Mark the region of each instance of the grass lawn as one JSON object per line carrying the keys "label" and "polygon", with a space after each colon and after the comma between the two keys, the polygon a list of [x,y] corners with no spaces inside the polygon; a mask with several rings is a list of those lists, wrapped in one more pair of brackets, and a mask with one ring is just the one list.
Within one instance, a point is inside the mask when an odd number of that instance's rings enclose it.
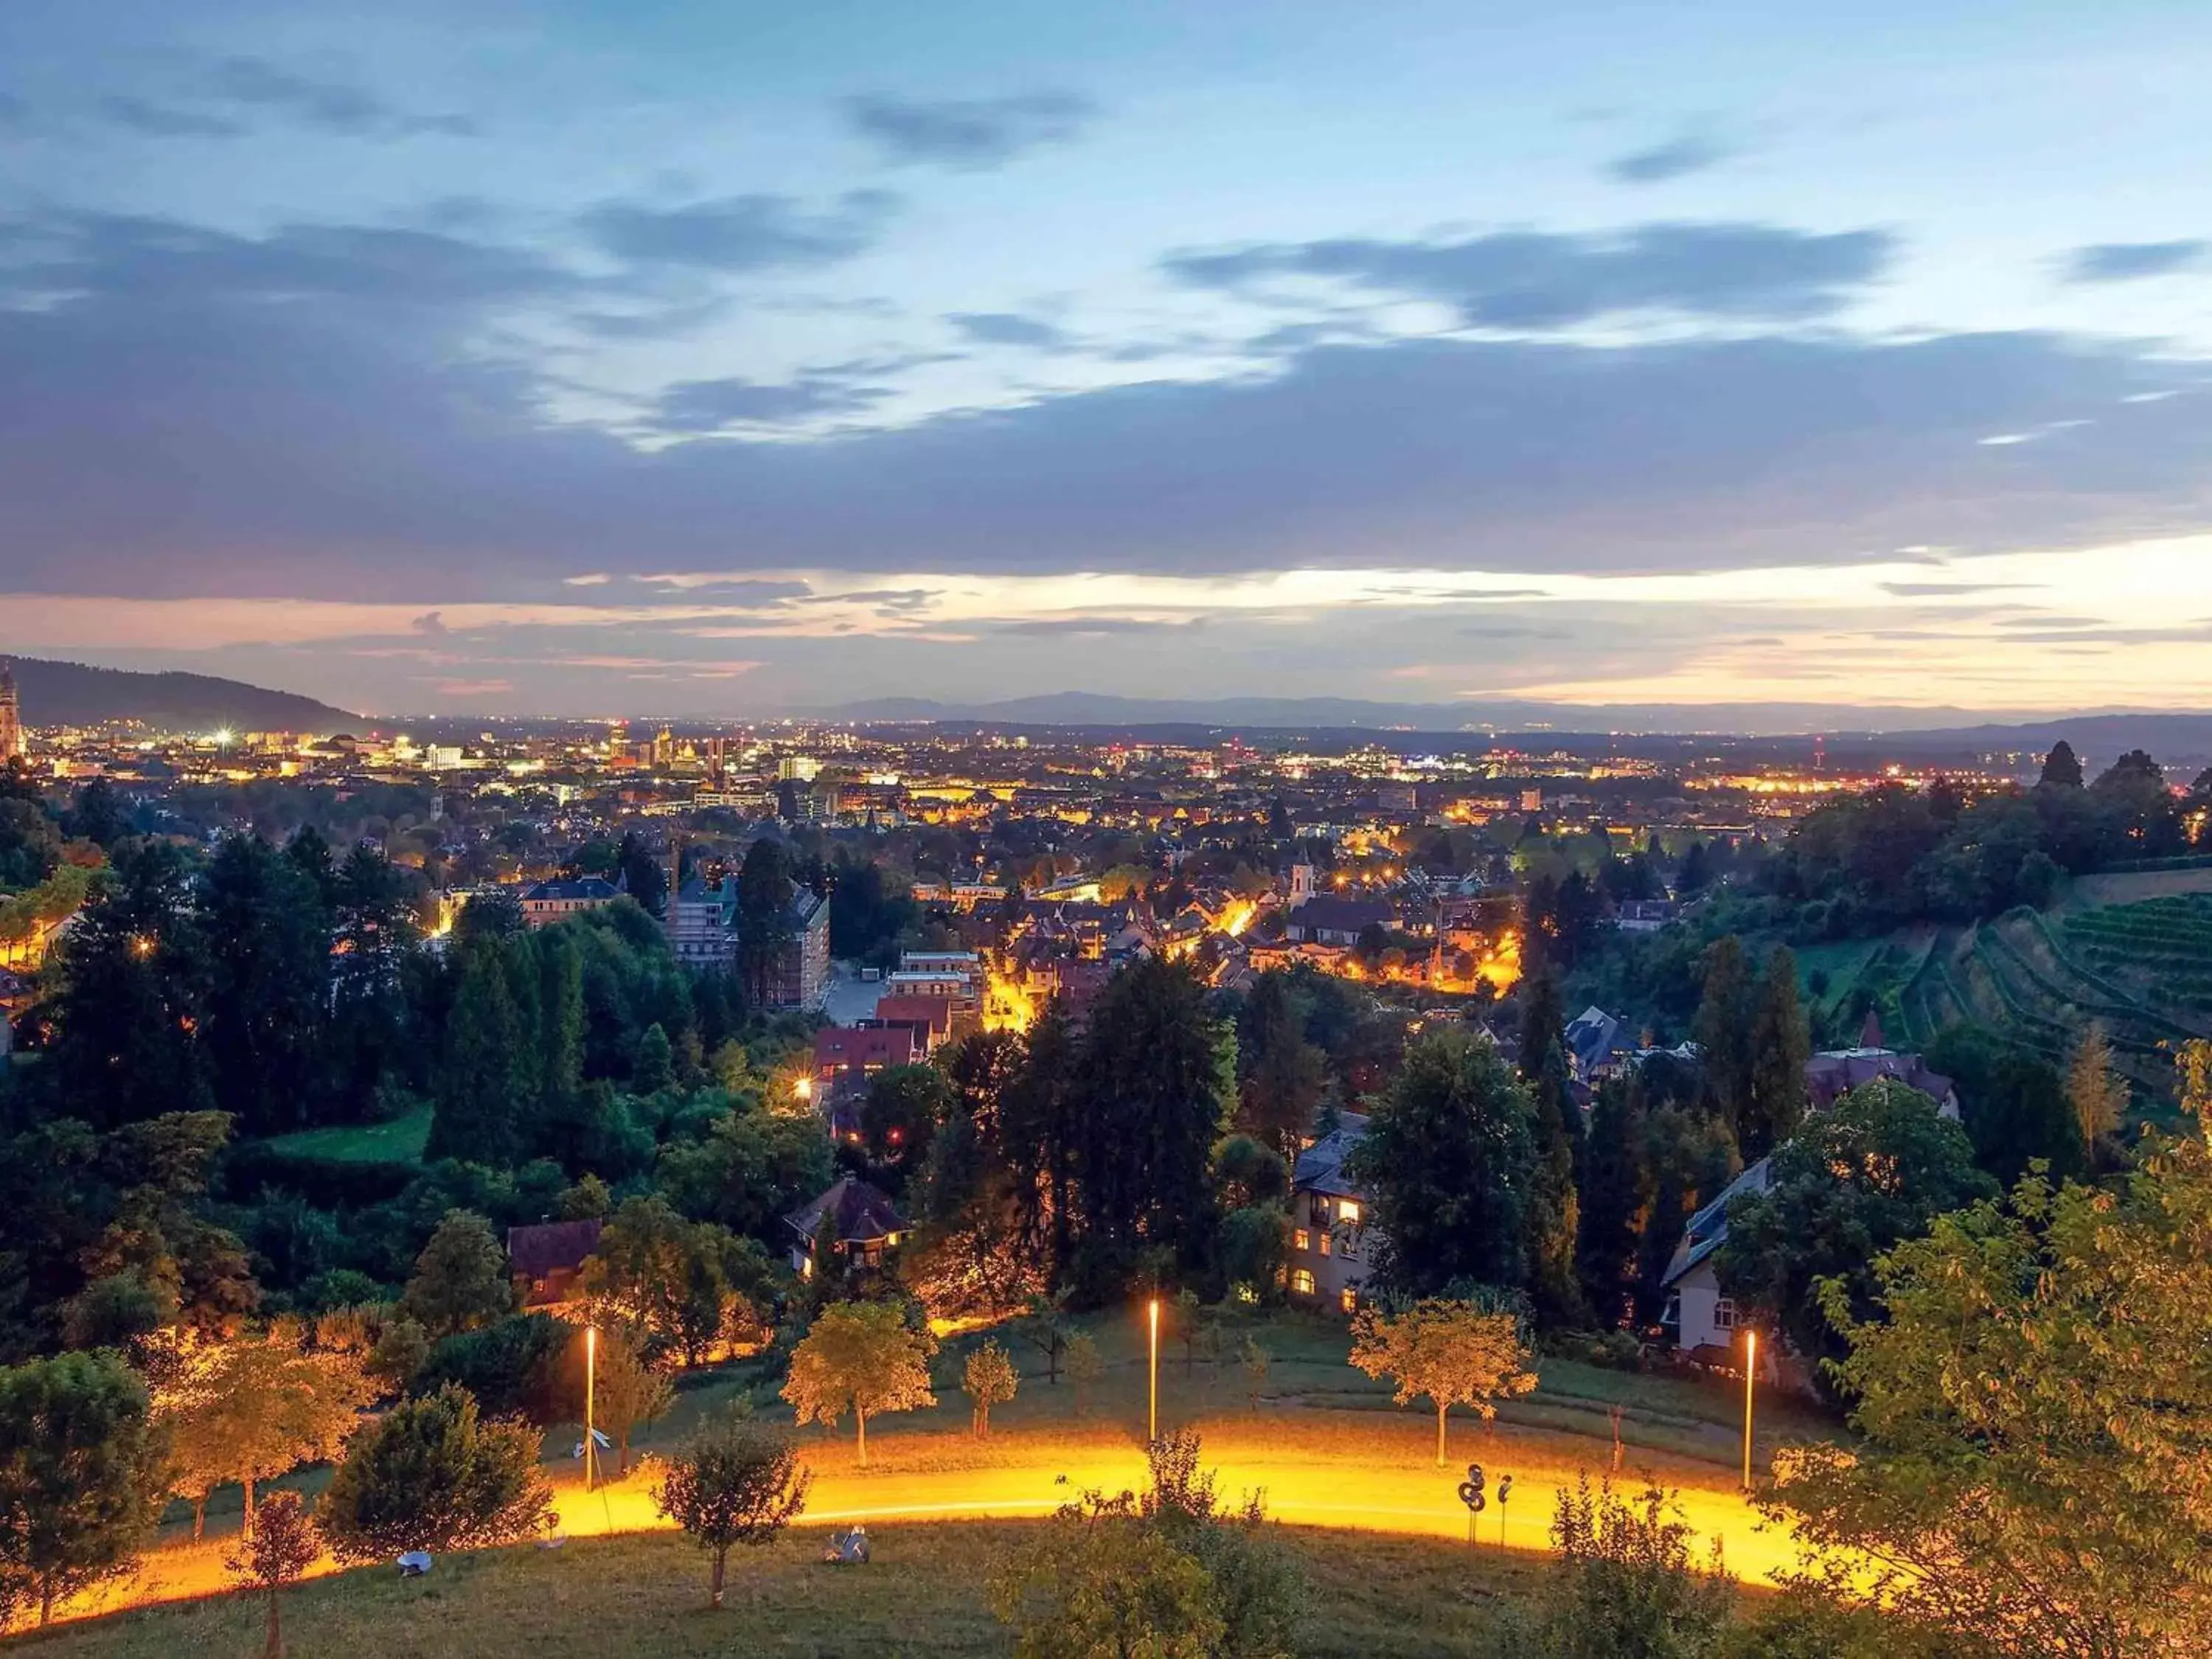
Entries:
{"label": "grass lawn", "polygon": [[[441,1559],[428,1578],[404,1583],[386,1568],[315,1579],[288,1593],[283,1609],[288,1644],[295,1653],[374,1656],[375,1659],[526,1659],[568,1653],[674,1656],[983,1656],[1011,1653],[1011,1636],[988,1613],[983,1586],[994,1566],[1036,1523],[1005,1522],[872,1527],[875,1559],[866,1568],[835,1568],[818,1561],[828,1528],[804,1523],[768,1550],[732,1559],[728,1607],[718,1615],[705,1610],[706,1559],[678,1534],[574,1539],[557,1550],[520,1548]],[[1291,1528],[1284,1535],[1306,1562],[1315,1595],[1302,1651],[1316,1659],[1370,1659],[1474,1652],[1503,1601],[1532,1594],[1547,1571],[1541,1557],[1435,1540]],[[264,1613],[259,1600],[223,1596],[133,1612],[23,1639],[21,1650],[65,1659],[171,1659],[171,1656],[239,1656],[259,1651]]]}
{"label": "grass lawn", "polygon": [[356,1163],[419,1163],[431,1127],[432,1108],[426,1104],[400,1117],[376,1124],[340,1126],[301,1131],[272,1139],[266,1143],[271,1149],[284,1155]]}

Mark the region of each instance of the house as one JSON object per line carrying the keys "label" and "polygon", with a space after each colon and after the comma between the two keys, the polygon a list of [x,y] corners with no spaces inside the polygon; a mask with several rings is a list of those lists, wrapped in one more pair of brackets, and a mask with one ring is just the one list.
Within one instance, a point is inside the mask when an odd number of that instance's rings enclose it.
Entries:
{"label": "house", "polygon": [[1727,1239],[1727,1210],[1736,1197],[1765,1191],[1771,1183],[1771,1160],[1763,1158],[1745,1170],[1690,1218],[1662,1281],[1669,1297],[1661,1322],[1670,1332],[1679,1351],[1693,1359],[1725,1365],[1732,1354],[1738,1317],[1734,1302],[1722,1294],[1711,1258]]}
{"label": "house", "polygon": [[843,1272],[881,1266],[887,1253],[896,1248],[908,1227],[890,1198],[873,1185],[856,1176],[847,1176],[784,1220],[793,1237],[789,1251],[790,1265],[802,1278],[811,1279],[830,1265],[817,1262],[817,1253],[826,1245]]}
{"label": "house", "polygon": [[1628,900],[1620,904],[1613,918],[1614,925],[1620,931],[1632,933],[1656,933],[1678,919],[1680,907],[1672,900]]}
{"label": "house", "polygon": [[780,1010],[811,1011],[820,1009],[830,985],[829,905],[825,898],[802,885],[794,889],[787,915],[789,936],[779,956],[769,1006]]}
{"label": "house", "polygon": [[1389,929],[1394,925],[1395,914],[1389,904],[1380,900],[1318,893],[1297,903],[1286,913],[1285,936],[1294,943],[1313,943],[1348,946],[1357,945],[1362,933],[1371,926]]}
{"label": "house", "polygon": [[1587,1084],[1598,1079],[1613,1069],[1618,1058],[1636,1049],[1637,1043],[1620,1019],[1592,1005],[1564,1028],[1563,1039],[1576,1079]]}
{"label": "house", "polygon": [[1349,1315],[1358,1308],[1377,1237],[1366,1221],[1369,1206],[1367,1195],[1346,1174],[1344,1164],[1364,1137],[1369,1121],[1364,1115],[1342,1113],[1335,1128],[1300,1152],[1293,1169],[1289,1289],[1294,1300]]}
{"label": "house", "polygon": [[598,1218],[513,1226],[508,1231],[507,1243],[512,1275],[522,1285],[525,1307],[539,1308],[562,1304],[569,1298],[584,1261],[595,1252],[605,1224]]}
{"label": "house", "polygon": [[817,1097],[850,1077],[866,1077],[888,1066],[921,1063],[927,1055],[921,1028],[913,1022],[884,1023],[879,1020],[846,1027],[826,1027],[814,1033],[813,1063]]}
{"label": "house", "polygon": [[575,879],[540,881],[525,890],[520,900],[526,926],[535,928],[550,926],[569,916],[610,904],[623,895],[620,887],[601,877],[587,876]]}
{"label": "house", "polygon": [[728,969],[735,963],[738,939],[733,926],[738,895],[733,876],[712,888],[696,878],[684,884],[670,901],[663,927],[673,956],[680,964],[700,970]]}
{"label": "house", "polygon": [[1805,1073],[1808,1110],[1823,1110],[1851,1091],[1881,1079],[1892,1079],[1935,1099],[1942,1116],[1956,1121],[1960,1115],[1960,1104],[1953,1079],[1934,1072],[1921,1054],[1899,1053],[1881,1045],[1881,1027],[1870,1013],[1865,1046],[1846,1050],[1826,1051],[1814,1054],[1806,1066]]}
{"label": "house", "polygon": [[908,1025],[916,1029],[925,1059],[951,1040],[962,1005],[950,998],[889,994],[878,999],[872,1023],[882,1026]]}

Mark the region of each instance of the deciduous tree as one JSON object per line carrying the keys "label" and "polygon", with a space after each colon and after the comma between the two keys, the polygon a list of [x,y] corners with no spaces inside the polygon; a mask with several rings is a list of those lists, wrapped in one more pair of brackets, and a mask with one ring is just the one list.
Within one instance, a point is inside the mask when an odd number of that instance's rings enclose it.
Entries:
{"label": "deciduous tree", "polygon": [[661,1515],[673,1520],[712,1556],[709,1607],[723,1606],[726,1559],[732,1546],[761,1547],[773,1541],[804,1510],[811,1474],[799,1466],[796,1450],[787,1438],[740,1412],[726,1412],[707,1420],[670,1461],[654,1496]]}
{"label": "deciduous tree", "polygon": [[226,1563],[230,1570],[261,1589],[265,1596],[267,1619],[264,1659],[281,1659],[284,1651],[280,1611],[280,1595],[284,1588],[298,1580],[319,1557],[322,1542],[298,1492],[279,1492],[264,1499],[248,1516],[247,1535],[240,1550]]}
{"label": "deciduous tree", "polygon": [[929,1363],[938,1345],[927,1331],[910,1328],[899,1305],[889,1303],[843,1303],[825,1308],[794,1351],[782,1396],[794,1407],[800,1425],[817,1420],[831,1428],[849,1410],[857,1420],[859,1461],[864,1468],[867,1462],[866,1432],[868,1416],[936,1404],[930,1384]]}
{"label": "deciduous tree", "polygon": [[1496,1401],[1529,1392],[1538,1379],[1525,1367],[1530,1357],[1514,1314],[1482,1311],[1468,1303],[1429,1297],[1394,1314],[1372,1307],[1361,1310],[1353,1321],[1350,1363],[1370,1376],[1393,1378],[1396,1383],[1395,1402],[1402,1406],[1425,1396],[1437,1410],[1437,1465],[1443,1467],[1445,1457],[1448,1410],[1455,1404],[1472,1407],[1486,1422],[1496,1418]]}
{"label": "deciduous tree", "polygon": [[986,1340],[969,1355],[963,1367],[963,1389],[971,1401],[974,1432],[979,1437],[989,1437],[989,1413],[993,1407],[1013,1399],[1018,1385],[1018,1374],[1009,1355],[996,1341]]}
{"label": "deciduous tree", "polygon": [[421,1253],[402,1300],[403,1310],[434,1337],[480,1327],[514,1310],[516,1296],[504,1249],[484,1217],[466,1210],[448,1210]]}

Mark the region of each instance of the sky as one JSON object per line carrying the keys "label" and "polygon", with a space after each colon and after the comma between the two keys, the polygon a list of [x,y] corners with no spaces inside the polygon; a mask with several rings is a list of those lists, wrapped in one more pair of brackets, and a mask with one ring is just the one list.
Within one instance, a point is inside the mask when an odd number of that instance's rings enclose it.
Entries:
{"label": "sky", "polygon": [[1419,703],[1816,703],[2017,713],[2212,705],[2212,7],[2148,0],[1494,4],[1478,0],[741,3],[739,0],[9,0],[0,9],[0,652],[232,675],[374,713],[767,715],[898,696],[962,703],[1069,690],[1164,697],[1333,696]]}

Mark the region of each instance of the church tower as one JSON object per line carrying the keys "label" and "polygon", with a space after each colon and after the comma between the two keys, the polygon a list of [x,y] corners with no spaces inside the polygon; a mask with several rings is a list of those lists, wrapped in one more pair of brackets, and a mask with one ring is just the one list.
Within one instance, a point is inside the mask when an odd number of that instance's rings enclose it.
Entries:
{"label": "church tower", "polygon": [[8,760],[27,757],[28,746],[21,720],[18,696],[11,664],[0,661],[0,764],[4,764]]}

